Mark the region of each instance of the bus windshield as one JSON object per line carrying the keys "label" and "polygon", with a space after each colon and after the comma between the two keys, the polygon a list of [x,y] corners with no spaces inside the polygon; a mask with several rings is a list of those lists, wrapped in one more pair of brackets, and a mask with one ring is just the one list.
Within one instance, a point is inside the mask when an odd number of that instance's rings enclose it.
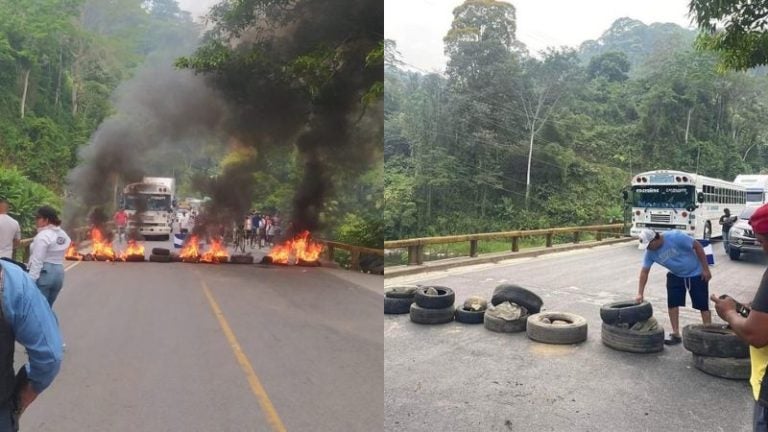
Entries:
{"label": "bus windshield", "polygon": [[636,186],[632,188],[633,204],[634,207],[654,208],[666,208],[683,209],[694,206],[695,199],[694,186],[682,186],[660,185],[658,186]]}
{"label": "bus windshield", "polygon": [[168,195],[140,194],[136,195],[125,195],[125,210],[156,211],[171,211],[171,197]]}

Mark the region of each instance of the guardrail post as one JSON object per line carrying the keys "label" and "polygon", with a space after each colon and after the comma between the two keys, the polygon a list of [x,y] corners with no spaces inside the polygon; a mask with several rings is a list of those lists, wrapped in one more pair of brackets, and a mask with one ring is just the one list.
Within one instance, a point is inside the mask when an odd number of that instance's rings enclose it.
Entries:
{"label": "guardrail post", "polygon": [[623,230],[619,229],[616,229],[615,236],[615,238],[620,238],[622,235]]}
{"label": "guardrail post", "polygon": [[478,255],[478,240],[470,240],[470,257],[477,257]]}
{"label": "guardrail post", "polygon": [[546,234],[546,247],[552,247],[553,245],[553,234],[554,233],[550,232]]}
{"label": "guardrail post", "polygon": [[581,232],[578,231],[574,232],[574,243],[577,244],[579,243],[580,237],[580,233]]}
{"label": "guardrail post", "polygon": [[358,271],[360,271],[360,252],[359,250],[355,250],[351,252],[351,265],[350,263],[351,270]]}
{"label": "guardrail post", "polygon": [[423,250],[422,246],[418,245],[414,246],[408,246],[408,265],[421,265],[423,262],[422,252]]}
{"label": "guardrail post", "polygon": [[519,237],[513,237],[512,240],[512,252],[518,252],[519,250],[519,245],[518,243]]}
{"label": "guardrail post", "polygon": [[334,259],[335,254],[335,250],[334,246],[330,245],[326,245],[326,254],[327,258],[329,261],[333,261]]}
{"label": "guardrail post", "polygon": [[598,241],[602,241],[602,231],[598,230],[597,232],[596,230],[596,240]]}

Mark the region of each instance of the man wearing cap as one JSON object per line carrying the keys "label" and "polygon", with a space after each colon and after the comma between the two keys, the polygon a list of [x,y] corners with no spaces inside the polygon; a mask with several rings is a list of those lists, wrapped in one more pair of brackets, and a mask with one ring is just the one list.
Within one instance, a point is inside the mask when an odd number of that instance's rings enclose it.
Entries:
{"label": "man wearing cap", "polygon": [[19,246],[21,238],[20,227],[18,222],[7,214],[9,207],[8,200],[0,196],[0,258],[13,258],[13,249]]}
{"label": "man wearing cap", "polygon": [[[768,365],[768,270],[763,276],[751,305],[751,309],[746,318],[737,312],[735,300],[730,297],[720,298],[714,293],[711,298],[715,304],[716,313],[728,323],[730,327],[739,337],[750,345],[750,351],[751,373],[750,382],[755,403],[753,413],[753,431],[768,431],[768,380],[766,376],[766,365]],[[754,212],[749,221],[758,241],[761,245],[764,252],[768,255],[768,205],[763,205]]]}
{"label": "man wearing cap", "polygon": [[708,282],[711,276],[706,256],[702,246],[694,239],[681,231],[675,230],[663,233],[657,233],[649,229],[643,229],[639,235],[639,249],[646,251],[639,279],[639,288],[636,300],[641,303],[644,298],[644,292],[650,269],[653,263],[657,263],[668,269],[667,278],[667,295],[668,311],[672,328],[672,332],[664,343],[668,345],[678,344],[682,341],[679,330],[679,307],[686,305],[685,295],[688,290],[693,308],[699,310],[705,325],[711,323],[711,314],[708,301]]}

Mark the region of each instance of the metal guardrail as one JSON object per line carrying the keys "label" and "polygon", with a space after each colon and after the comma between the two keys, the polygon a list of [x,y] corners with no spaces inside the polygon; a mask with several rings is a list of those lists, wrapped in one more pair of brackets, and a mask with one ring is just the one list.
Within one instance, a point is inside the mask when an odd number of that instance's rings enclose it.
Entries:
{"label": "metal guardrail", "polygon": [[608,224],[579,227],[551,228],[545,229],[512,231],[435,237],[429,237],[389,241],[384,242],[384,250],[408,248],[408,265],[423,265],[424,246],[465,242],[469,241],[470,245],[469,257],[478,257],[478,242],[484,240],[511,239],[511,252],[519,252],[519,242],[520,238],[542,236],[546,238],[546,247],[552,247],[554,235],[573,234],[573,243],[579,243],[581,234],[594,232],[597,241],[601,241],[604,237],[622,237],[625,224]]}

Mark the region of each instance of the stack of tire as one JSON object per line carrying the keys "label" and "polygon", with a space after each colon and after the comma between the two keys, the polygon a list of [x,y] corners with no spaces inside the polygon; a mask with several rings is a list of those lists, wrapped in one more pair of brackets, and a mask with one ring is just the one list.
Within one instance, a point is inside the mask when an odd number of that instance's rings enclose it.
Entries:
{"label": "stack of tire", "polygon": [[455,320],[462,323],[469,324],[480,324],[484,322],[484,315],[487,308],[487,301],[481,297],[477,296],[471,296],[466,299],[464,303],[455,309]]}
{"label": "stack of tire", "polygon": [[390,287],[385,293],[384,304],[384,314],[406,314],[410,312],[410,307],[415,298],[415,293],[419,286],[406,285]]}
{"label": "stack of tire", "polygon": [[454,304],[455,300],[455,294],[453,290],[449,288],[440,286],[422,286],[415,290],[414,302],[410,306],[410,318],[412,322],[420,324],[438,324],[447,323],[453,321],[455,312]]}
{"label": "stack of tire", "polygon": [[505,333],[512,333],[526,331],[527,321],[530,315],[539,313],[543,305],[543,301],[539,296],[527,289],[515,284],[502,284],[495,288],[491,300],[492,306],[485,311],[484,318],[484,324],[485,328],[491,331]]}
{"label": "stack of tire", "polygon": [[706,373],[718,377],[736,380],[749,380],[751,372],[751,365],[749,357],[749,346],[744,342],[729,328],[725,325],[699,325],[687,325],[683,330],[683,343],[685,348],[693,354],[694,367]]}
{"label": "stack of tire", "polygon": [[652,305],[646,301],[639,303],[633,300],[610,303],[602,306],[600,312],[602,323],[601,339],[604,345],[616,350],[635,353],[650,353],[662,351],[664,347],[664,329],[653,317]]}
{"label": "stack of tire", "polygon": [[526,327],[527,336],[532,340],[539,342],[550,344],[576,344],[585,341],[587,337],[588,326],[585,318],[571,313],[559,312],[542,312],[528,316]]}

